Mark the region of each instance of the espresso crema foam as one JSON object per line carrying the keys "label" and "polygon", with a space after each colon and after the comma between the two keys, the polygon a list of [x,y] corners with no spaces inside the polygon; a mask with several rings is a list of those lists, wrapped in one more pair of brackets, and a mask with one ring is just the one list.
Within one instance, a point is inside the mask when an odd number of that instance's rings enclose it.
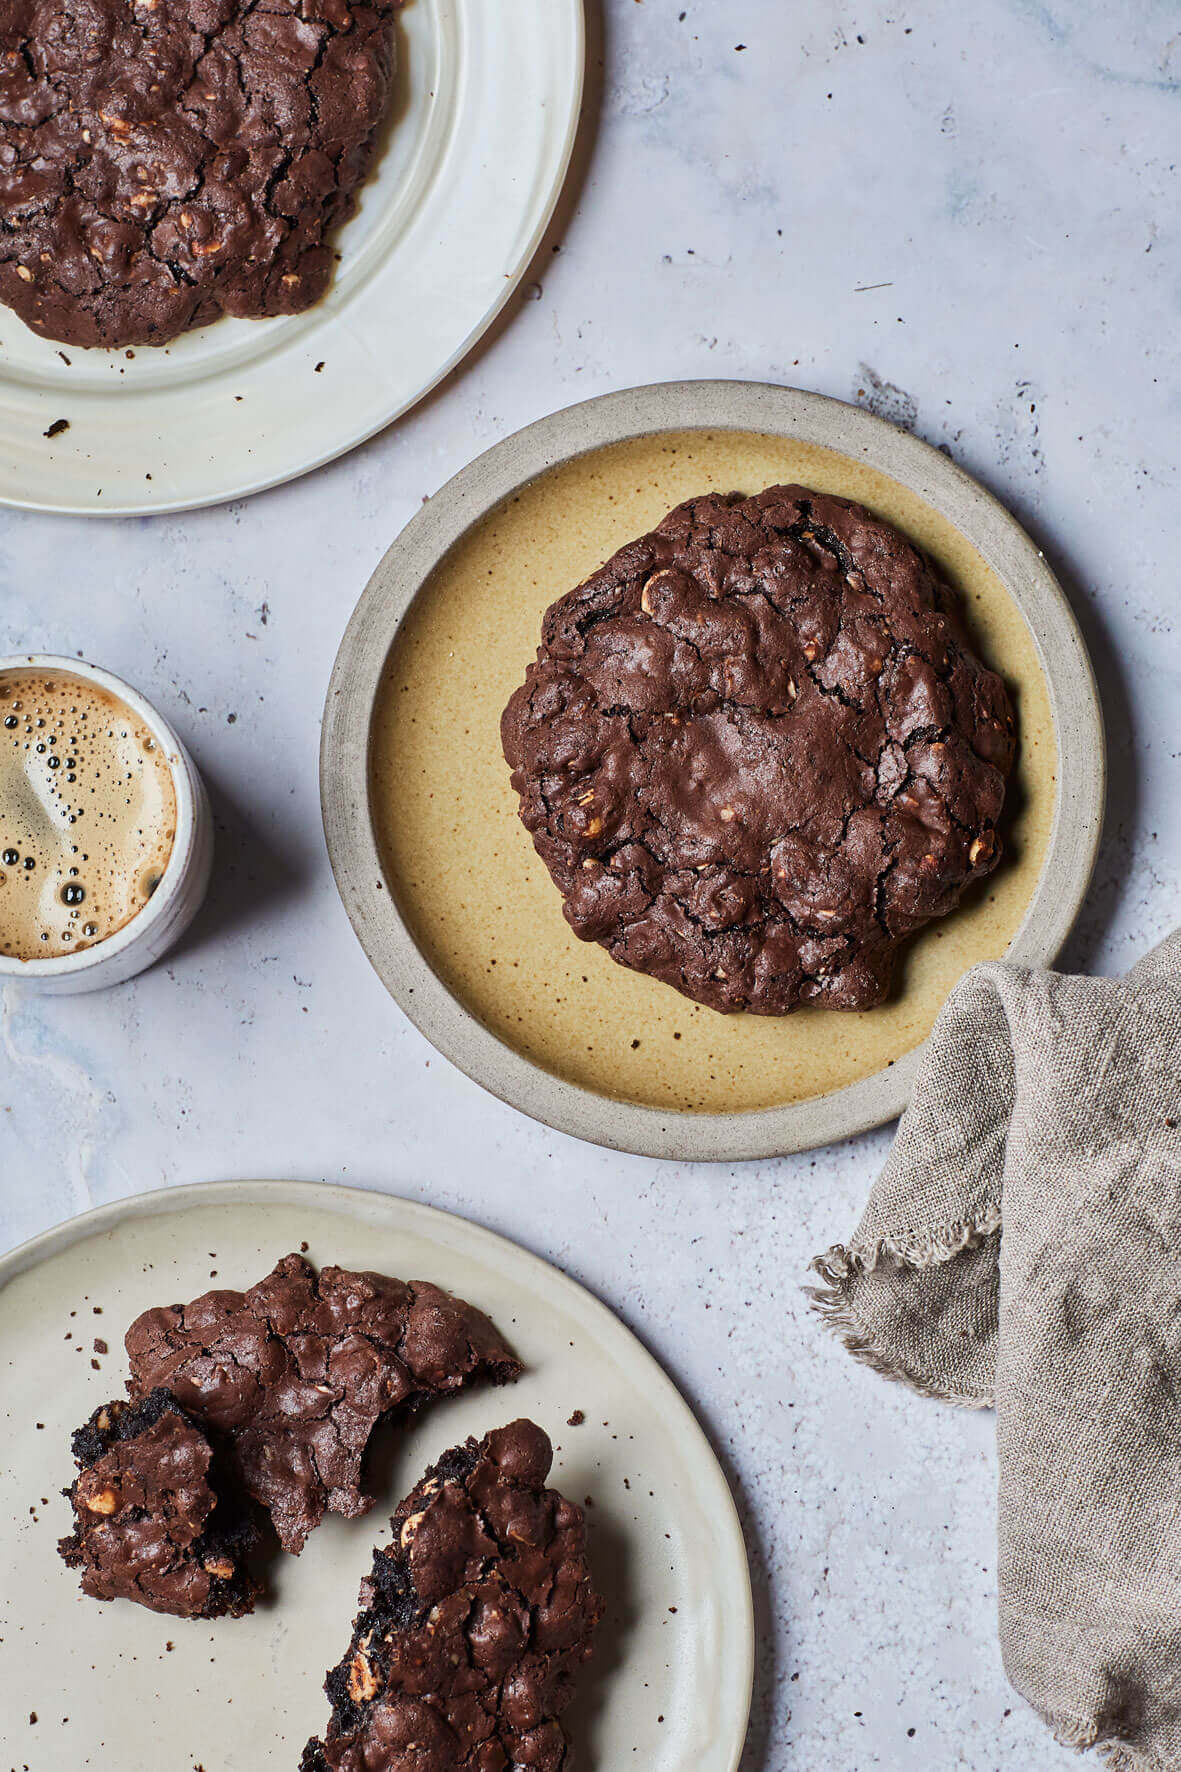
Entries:
{"label": "espresso crema foam", "polygon": [[150,731],[122,700],[86,680],[28,670],[0,674],[0,954],[25,960],[64,956],[102,941],[127,924],[148,902],[167,866],[176,833],[176,800],[170,764]]}

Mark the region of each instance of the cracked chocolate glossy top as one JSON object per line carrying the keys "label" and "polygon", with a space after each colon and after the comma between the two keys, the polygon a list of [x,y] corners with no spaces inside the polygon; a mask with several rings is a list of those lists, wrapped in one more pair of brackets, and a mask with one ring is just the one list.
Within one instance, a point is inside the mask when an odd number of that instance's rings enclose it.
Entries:
{"label": "cracked chocolate glossy top", "polygon": [[534,1422],[519,1420],[447,1452],[400,1505],[393,1519],[393,1543],[376,1551],[348,1652],[326,1681],[334,1712],[324,1739],[308,1742],[302,1772],[507,1772],[511,1767],[560,1772],[569,1764],[569,1743],[558,1719],[573,1697],[575,1672],[591,1655],[591,1637],[602,1607],[586,1562],[582,1510],[545,1485],[553,1454],[548,1437]]}
{"label": "cracked chocolate glossy top", "polygon": [[208,1438],[166,1391],[156,1390],[137,1405],[118,1400],[100,1407],[73,1437],[73,1451],[81,1473],[68,1492],[75,1514],[75,1532],[59,1542],[59,1553],[70,1567],[81,1569],[81,1590],[99,1600],[129,1599],[160,1613],[181,1617],[240,1616],[252,1610],[257,1587],[244,1562],[258,1535],[234,1494],[228,1492]]}
{"label": "cracked chocolate glossy top", "polygon": [[782,485],[753,496],[711,494],[688,501],[547,610],[537,659],[503,714],[502,738],[523,820],[565,901],[576,934],[714,1009],[782,1014],[805,1002],[861,1011],[885,998],[899,940],[954,907],[966,885],[990,872],[1001,853],[996,828],[1014,755],[1014,716],[1004,686],[969,650],[949,594],[926,559],[895,530],[859,504]]}
{"label": "cracked chocolate glossy top", "polygon": [[368,169],[376,126],[386,109],[393,64],[392,0],[65,0],[0,0],[0,298],[45,337],[79,345],[158,344],[220,315],[258,316],[298,312],[319,298],[329,281],[334,259],[325,234],[349,213],[353,193]]}
{"label": "cracked chocolate glossy top", "polygon": [[299,1254],[291,1254],[249,1291],[211,1291],[190,1304],[148,1310],[132,1324],[125,1338],[135,1397],[164,1385],[225,1446],[232,1468],[249,1493],[268,1510],[284,1548],[297,1553],[326,1510],[356,1518],[373,1504],[361,1487],[362,1461],[374,1426],[390,1410],[459,1388],[482,1371],[499,1383],[517,1377],[520,1366],[484,1314],[433,1285],[327,1266],[318,1273]]}

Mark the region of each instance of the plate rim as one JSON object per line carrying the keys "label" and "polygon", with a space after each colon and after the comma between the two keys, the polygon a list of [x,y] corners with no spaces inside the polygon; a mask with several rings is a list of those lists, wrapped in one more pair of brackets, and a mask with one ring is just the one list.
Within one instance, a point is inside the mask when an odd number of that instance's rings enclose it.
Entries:
{"label": "plate rim", "polygon": [[[314,450],[295,465],[249,479],[229,489],[152,501],[130,497],[104,504],[93,495],[86,501],[13,496],[0,484],[0,508],[28,511],[35,514],[102,519],[164,515],[211,508],[252,497],[302,478],[365,445],[423,402],[450,375],[457,370],[501,315],[533,261],[554,216],[568,178],[581,125],[585,95],[588,31],[584,0],[548,0],[566,6],[571,54],[571,83],[560,96],[565,106],[565,124],[546,189],[536,208],[533,227],[497,287],[495,298],[429,379],[389,409],[381,418],[322,450]],[[51,464],[46,464],[45,483],[49,483]],[[127,398],[113,390],[108,398]]]}
{"label": "plate rim", "polygon": [[613,443],[672,430],[759,431],[816,444],[871,465],[912,491],[945,516],[997,573],[1030,631],[1046,682],[1057,749],[1057,791],[1046,856],[1029,904],[1004,959],[1035,966],[1052,964],[1068,936],[1090,884],[1102,833],[1106,786],[1106,743],[1096,678],[1077,617],[1042,551],[1001,501],[940,450],[858,406],[802,389],[762,381],[694,380],[652,384],[606,393],[549,414],[496,443],[462,468],[411,518],[372,573],[345,630],[331,676],[323,717],[320,753],[321,810],[329,856],[341,901],[364,951],[398,1006],[443,1056],[496,1097],[554,1129],[612,1149],[668,1160],[736,1162],[787,1155],[853,1136],[896,1118],[907,1104],[926,1041],[877,1072],[826,1094],[772,1108],[709,1115],[661,1109],[604,1096],[548,1072],[484,1027],[434,972],[406,925],[380,856],[369,799],[369,741],[374,702],[386,660],[407,612],[440,558],[502,499],[554,466]]}
{"label": "plate rim", "polygon": [[741,1636],[737,1656],[740,1674],[728,1768],[736,1772],[748,1735],[754,1683],[755,1637],[754,1599],[749,1555],[733,1490],[706,1431],[679,1387],[639,1336],[604,1300],[561,1268],[508,1237],[468,1217],[387,1191],[326,1182],[258,1178],[238,1180],[214,1180],[154,1189],[108,1201],[55,1224],[0,1255],[0,1289],[72,1247],[118,1230],[125,1221],[157,1217],[205,1205],[264,1206],[271,1201],[350,1216],[360,1211],[386,1213],[395,1234],[401,1220],[428,1227],[444,1224],[443,1242],[457,1237],[477,1251],[507,1249],[511,1259],[569,1290],[606,1337],[614,1337],[638,1360],[646,1380],[663,1398],[664,1403],[702,1455],[701,1469],[713,1489],[716,1525],[730,1541],[730,1559],[741,1574],[734,1597]]}

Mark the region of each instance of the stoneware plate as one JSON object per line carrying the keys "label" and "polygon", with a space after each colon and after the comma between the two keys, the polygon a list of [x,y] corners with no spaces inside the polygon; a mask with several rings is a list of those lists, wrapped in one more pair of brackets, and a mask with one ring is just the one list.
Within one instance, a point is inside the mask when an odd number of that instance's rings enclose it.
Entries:
{"label": "stoneware plate", "polygon": [[[223,319],[158,349],[83,351],[39,339],[8,309],[0,308],[0,501],[33,509],[90,514],[147,513],[187,508],[245,495],[304,473],[359,444],[408,408],[457,363],[503,305],[527,265],[553,210],[571,154],[581,95],[584,59],[582,0],[409,0],[396,23],[399,70],[384,145],[354,217],[337,237],[342,260],[325,299],[302,315],[265,321]],[[46,435],[62,419],[69,428]]]}
{"label": "stoneware plate", "polygon": [[[323,729],[321,785],[327,841],[344,903],[367,954],[401,1007],[447,1057],[505,1100],[557,1128],[619,1148],[668,1158],[741,1159],[812,1147],[895,1117],[907,1102],[921,1045],[947,993],[971,963],[1004,955],[1037,965],[1052,961],[1071,926],[1089,879],[1101,829],[1105,750],[1093,675],[1073,616],[1043,557],[1008,513],[942,454],[863,411],[819,396],[762,384],[707,382],[649,387],[606,396],[541,421],[482,455],[422,507],[377,569],[347,629],[331,684]],[[786,1018],[719,1014],[614,963],[600,947],[577,941],[562,917],[560,899],[519,820],[499,742],[499,714],[535,652],[544,608],[683,498],[707,489],[755,491],[787,480],[862,500],[925,547],[956,591],[975,646],[1007,678],[1017,705],[1021,751],[1002,826],[1007,858],[954,914],[922,932],[906,949],[889,1002],[861,1015],[807,1008]]]}
{"label": "stoneware plate", "polygon": [[[591,1566],[607,1602],[596,1651],[567,1720],[585,1772],[734,1772],[746,1731],[752,1668],[751,1594],[743,1541],[726,1480],[690,1410],[652,1358],[604,1306],[552,1267],[483,1229],[420,1204],[324,1184],[220,1183],[161,1192],[106,1206],[52,1230],[0,1261],[0,1335],[5,1454],[0,1463],[0,1630],[5,1660],[0,1763],[48,1772],[189,1772],[295,1772],[305,1740],[328,1721],[321,1681],[347,1645],[359,1587],[394,1504],[446,1447],[526,1413],[545,1427],[557,1448],[553,1481],[587,1509]],[[272,1603],[245,1619],[200,1623],[159,1616],[129,1603],[86,1600],[54,1549],[72,1518],[60,1491],[73,1476],[68,1437],[96,1406],[123,1391],[122,1331],[142,1308],[253,1282],[306,1241],[310,1259],[435,1280],[488,1310],[527,1367],[519,1383],[435,1403],[385,1449],[380,1504],[362,1521],[325,1520],[300,1557],[279,1560]],[[577,1408],[586,1422],[566,1425]]]}

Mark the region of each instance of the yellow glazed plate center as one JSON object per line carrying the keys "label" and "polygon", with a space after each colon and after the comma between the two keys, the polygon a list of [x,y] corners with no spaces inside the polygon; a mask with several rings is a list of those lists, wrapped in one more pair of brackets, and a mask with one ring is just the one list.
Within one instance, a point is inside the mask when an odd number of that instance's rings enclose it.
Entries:
{"label": "yellow glazed plate center", "polygon": [[[739,431],[663,433],[593,451],[542,475],[473,528],[431,575],[401,627],[378,697],[371,754],[373,818],[389,881],[416,942],[449,989],[492,1032],[544,1069],[605,1096],[663,1109],[720,1113],[785,1106],[831,1092],[880,1071],[924,1040],[947,993],[970,964],[1003,955],[1020,925],[1043,867],[1055,805],[1057,757],[1048,693],[1030,630],[1002,583],[960,533],[918,496],[872,468],[818,446]],[[578,941],[563,918],[561,900],[519,819],[499,741],[499,715],[536,651],[543,611],[627,541],[649,530],[674,504],[705,490],[754,492],[789,481],[862,501],[924,548],[959,595],[975,648],[1006,679],[1016,704],[1021,753],[1002,822],[1007,854],[999,870],[950,917],[926,927],[903,951],[889,1002],[856,1015],[808,1008],[783,1018],[719,1014],[613,962],[600,947]]]}

